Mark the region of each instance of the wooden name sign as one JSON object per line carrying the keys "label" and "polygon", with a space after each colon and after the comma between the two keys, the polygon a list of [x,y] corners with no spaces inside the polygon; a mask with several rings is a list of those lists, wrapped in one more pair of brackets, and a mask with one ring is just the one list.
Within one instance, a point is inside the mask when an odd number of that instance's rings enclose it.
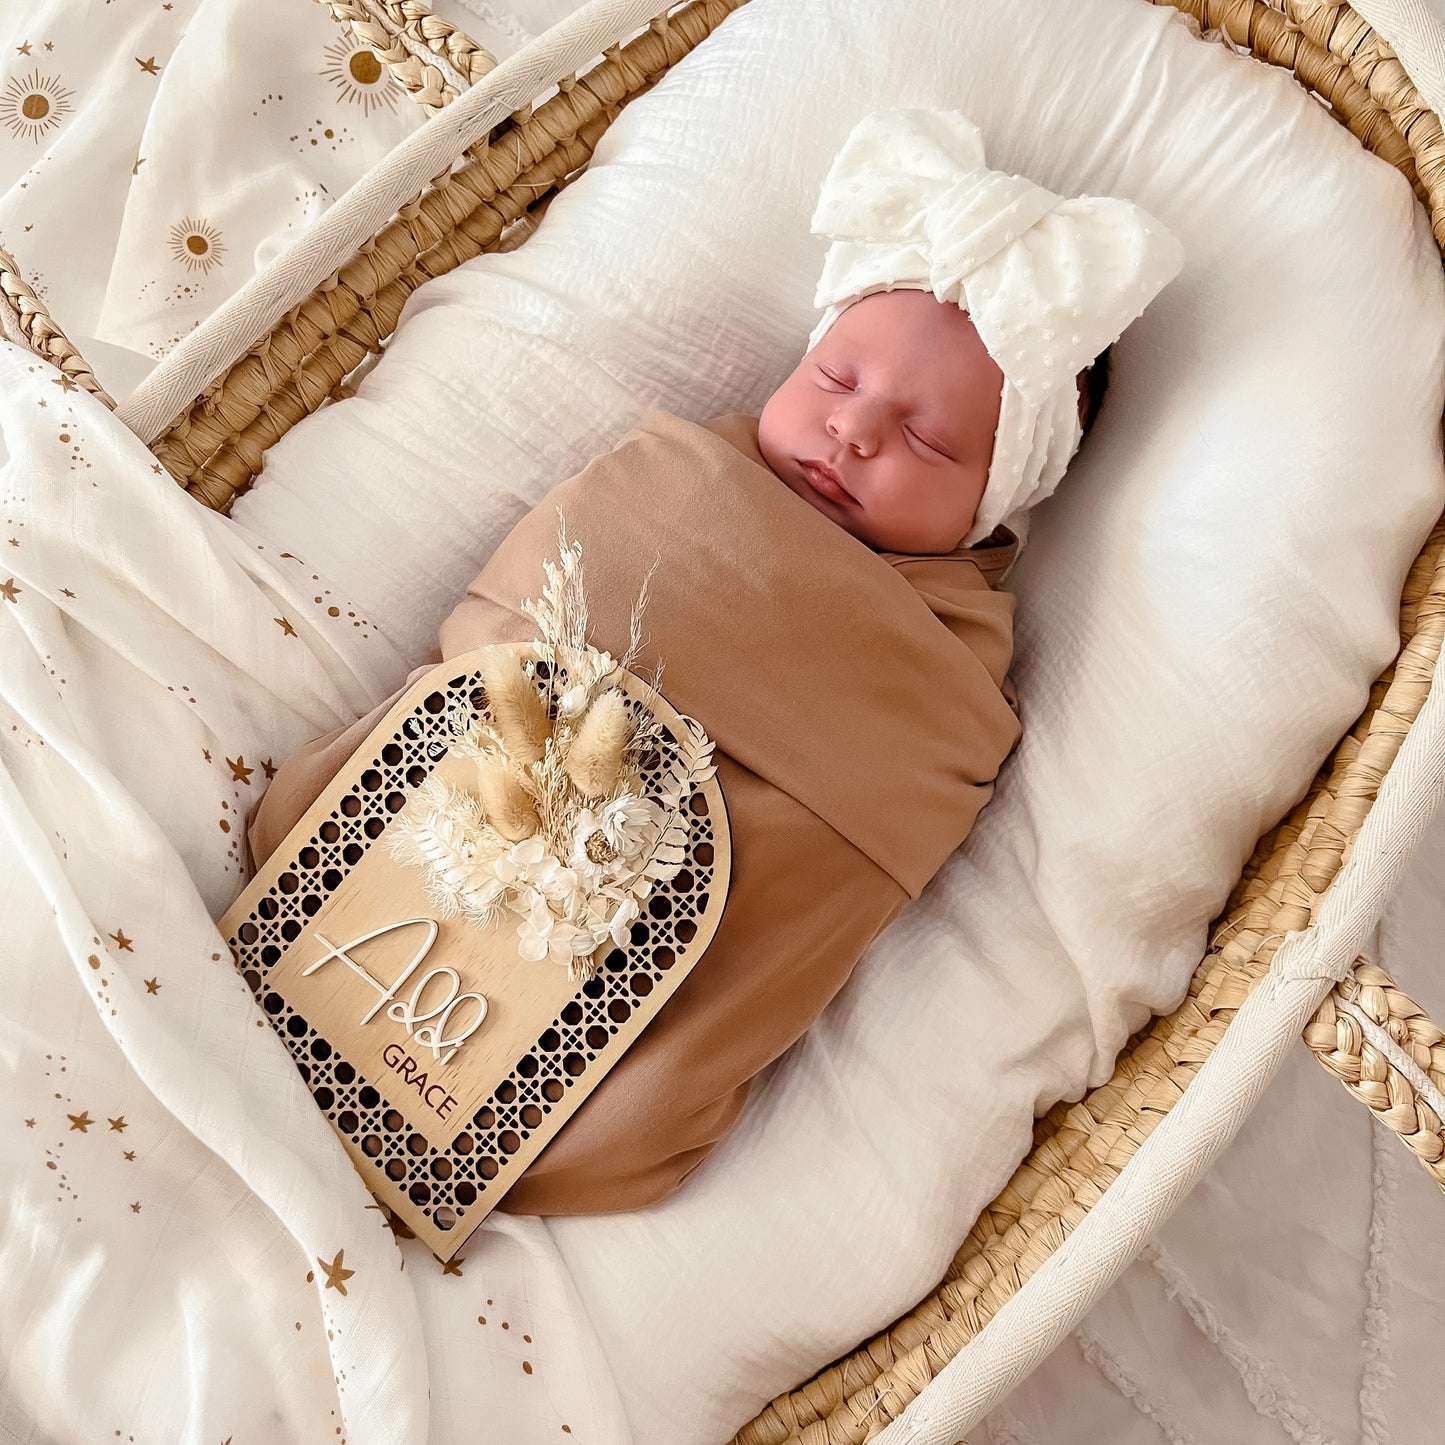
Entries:
{"label": "wooden name sign", "polygon": [[[457,722],[489,717],[483,678],[490,653],[537,665],[534,678],[554,722],[566,677],[553,681],[533,643],[468,652],[436,667],[407,690],[283,841],[219,923],[237,964],[375,1197],[404,1220],[442,1261],[449,1260],[668,1000],[706,949],[722,914],[729,876],[729,835],[721,790],[714,776],[680,796],[670,837],[673,863],[639,900],[640,911],[589,955],[594,973],[579,983],[565,964],[544,953],[548,923],[503,906],[488,923],[440,905],[426,871],[385,845],[402,820],[424,816],[418,793],[431,778],[463,792],[475,789],[478,763],[458,746]],[[656,721],[663,744],[637,759],[635,787],[645,799],[668,798],[670,746],[702,735],[632,672],[617,670],[606,681],[623,695],[630,719]],[[587,857],[615,854],[595,833]]]}

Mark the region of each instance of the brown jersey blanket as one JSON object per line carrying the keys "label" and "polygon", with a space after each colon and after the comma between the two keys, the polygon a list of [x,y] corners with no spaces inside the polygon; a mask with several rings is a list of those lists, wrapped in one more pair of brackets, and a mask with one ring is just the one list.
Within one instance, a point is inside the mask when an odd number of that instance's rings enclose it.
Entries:
{"label": "brown jersey blanket", "polygon": [[630,612],[643,576],[657,557],[644,623],[647,645],[633,668],[646,676],[662,661],[661,691],[676,709],[698,720],[711,737],[732,839],[732,875],[724,913],[711,944],[673,996],[497,1205],[526,1214],[604,1213],[641,1207],[666,1197],[700,1164],[737,1119],[754,1077],[799,1037],[845,983],[864,949],[967,837],[1022,729],[1010,681],[1014,596],[994,587],[1019,547],[1016,537],[933,558],[874,552],[794,494],[761,457],[756,416],[728,415],[698,424],[655,409],[611,451],[551,490],[504,540],[440,628],[438,653],[368,717],[302,747],[283,764],[247,823],[254,860],[266,859],[409,684],[437,663],[486,644],[530,640],[537,631],[518,603],[541,593],[543,560],[556,556],[559,507],[581,547],[591,643],[620,657],[627,649]]}

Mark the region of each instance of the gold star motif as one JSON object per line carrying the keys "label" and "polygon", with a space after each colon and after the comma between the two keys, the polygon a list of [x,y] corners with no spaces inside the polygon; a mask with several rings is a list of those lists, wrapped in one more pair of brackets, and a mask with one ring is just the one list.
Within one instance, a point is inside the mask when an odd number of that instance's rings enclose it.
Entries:
{"label": "gold star motif", "polygon": [[127,1125],[123,1115],[116,1118],[108,1119],[111,1130],[118,1132],[123,1132]]}
{"label": "gold star motif", "polygon": [[205,759],[209,764],[212,760],[212,755],[208,749],[203,749],[203,754]]}
{"label": "gold star motif", "polygon": [[446,1261],[442,1266],[442,1274],[447,1275],[462,1276],[461,1266],[465,1261],[460,1258],[456,1258]]}
{"label": "gold star motif", "polygon": [[9,539],[10,545],[17,547],[21,545],[19,539],[13,537]]}
{"label": "gold star motif", "polygon": [[78,1115],[70,1114],[66,1115],[71,1121],[71,1130],[78,1130],[83,1133],[88,1131],[88,1128],[94,1121],[89,1118],[87,1110]]}
{"label": "gold star motif", "polygon": [[134,1161],[135,1157],[135,1151],[124,1151],[124,1158],[128,1161]]}
{"label": "gold star motif", "polygon": [[277,624],[281,626],[285,635],[293,636],[297,635],[294,629],[287,619],[283,617],[272,618]]}
{"label": "gold star motif", "polygon": [[108,936],[114,940],[121,951],[133,951],[132,946],[133,940],[129,938],[124,934],[123,929],[119,929]]}
{"label": "gold star motif", "polygon": [[148,994],[153,995],[158,994],[161,986],[157,978],[144,980],[146,989]]}
{"label": "gold star motif", "polygon": [[264,771],[265,778],[269,781],[274,778],[277,769],[269,758],[262,761],[261,765]]}
{"label": "gold star motif", "polygon": [[68,393],[79,389],[77,385],[69,376],[62,374],[60,377],[51,379],[53,383],[62,388],[62,391]]}
{"label": "gold star motif", "polygon": [[67,588],[62,588],[61,590],[62,594],[73,599],[76,595],[74,592]]}
{"label": "gold star motif", "polygon": [[16,49],[19,54],[27,56],[31,54],[31,43],[27,41],[21,45],[17,46]]}
{"label": "gold star motif", "polygon": [[47,408],[47,402],[43,399],[38,399],[38,406],[41,408]]}
{"label": "gold star motif", "polygon": [[5,601],[14,603],[21,590],[15,583],[13,576],[4,583],[0,583],[0,597]]}
{"label": "gold star motif", "polygon": [[140,1202],[133,1202],[130,1207],[133,1213],[140,1213],[142,1207]]}
{"label": "gold star motif", "polygon": [[151,469],[153,473],[158,475],[162,473],[163,469],[161,465],[157,463],[152,465]]}
{"label": "gold star motif", "polygon": [[233,776],[231,780],[243,783],[249,783],[250,777],[254,769],[244,765],[244,755],[239,755],[235,760],[226,757],[227,764],[231,767]]}
{"label": "gold star motif", "polygon": [[145,60],[143,60],[138,57],[134,57],[142,72],[153,75],[158,74],[159,68],[155,62],[155,57],[153,56]]}
{"label": "gold star motif", "polygon": [[414,1233],[399,1216],[384,1206],[377,1204],[365,1206],[369,1209],[374,1208],[383,1214],[386,1223],[397,1240],[407,1239],[416,1237]]}
{"label": "gold star motif", "polygon": [[27,1128],[33,1128],[36,1124],[36,1120],[32,1118],[26,1120],[25,1123]]}
{"label": "gold star motif", "polygon": [[347,1293],[344,1281],[354,1275],[355,1271],[343,1268],[344,1249],[339,1251],[330,1265],[317,1256],[317,1261],[326,1275],[325,1288],[336,1288],[344,1297]]}
{"label": "gold star motif", "polygon": [[44,47],[48,51],[53,51],[54,46],[52,42],[46,41]]}

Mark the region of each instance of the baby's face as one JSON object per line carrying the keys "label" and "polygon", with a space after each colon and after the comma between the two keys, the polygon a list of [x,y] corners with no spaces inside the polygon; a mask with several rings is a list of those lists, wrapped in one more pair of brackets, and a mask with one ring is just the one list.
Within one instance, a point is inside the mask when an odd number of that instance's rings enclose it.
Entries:
{"label": "baby's face", "polygon": [[[965,312],[921,289],[902,289],[871,294],[850,305],[765,404],[759,418],[759,447],[768,465],[794,492],[874,550],[936,555],[954,550],[972,526],[988,477],[1004,379]],[[806,465],[810,461],[832,471],[833,482]]]}

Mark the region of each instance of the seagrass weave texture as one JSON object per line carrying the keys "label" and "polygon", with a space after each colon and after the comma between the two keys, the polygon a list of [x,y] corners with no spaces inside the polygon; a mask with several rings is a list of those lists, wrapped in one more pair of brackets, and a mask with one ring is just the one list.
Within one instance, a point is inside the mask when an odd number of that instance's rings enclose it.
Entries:
{"label": "seagrass weave texture", "polygon": [[[1439,1110],[1440,1096],[1445,1093],[1445,1037],[1419,1004],[1397,987],[1386,971],[1362,956],[1321,1005],[1304,1036],[1318,1061],[1385,1126],[1396,1132],[1439,1186],[1445,1191],[1445,1127]],[[1371,1024],[1404,1056],[1397,1061],[1366,1032]]]}

